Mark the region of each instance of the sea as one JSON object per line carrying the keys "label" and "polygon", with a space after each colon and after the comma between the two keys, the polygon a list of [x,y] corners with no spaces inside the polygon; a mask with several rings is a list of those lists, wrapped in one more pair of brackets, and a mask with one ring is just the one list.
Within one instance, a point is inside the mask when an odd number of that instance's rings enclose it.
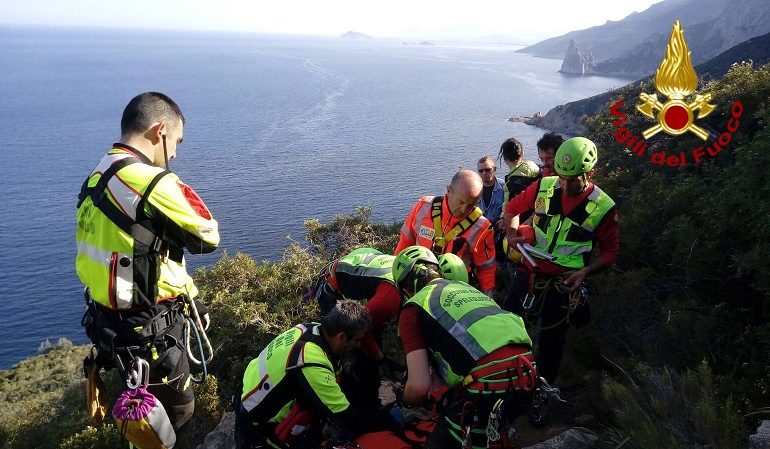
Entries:
{"label": "sea", "polygon": [[119,124],[123,108],[132,97],[144,91],[164,91],[180,105],[186,117],[184,139],[170,168],[199,193],[220,224],[221,246],[213,254],[186,256],[190,270],[213,265],[223,252],[245,252],[258,260],[278,261],[291,241],[303,242],[304,220],[314,218],[326,222],[359,206],[372,206],[373,219],[389,223],[402,220],[417,197],[442,193],[458,166],[474,168],[479,157],[497,154],[501,142],[513,136],[524,143],[527,158],[536,160],[535,143],[545,130],[506,120],[512,116],[528,115],[621,86],[629,81],[615,78],[560,76],[560,61],[516,53],[517,46],[505,43],[421,42],[405,40],[144,30],[0,27],[0,186],[2,191],[0,237],[0,369],[6,369],[63,337],[79,344],[87,341],[79,322],[84,308],[81,286],[74,270],[76,196],[85,177],[120,135]]}

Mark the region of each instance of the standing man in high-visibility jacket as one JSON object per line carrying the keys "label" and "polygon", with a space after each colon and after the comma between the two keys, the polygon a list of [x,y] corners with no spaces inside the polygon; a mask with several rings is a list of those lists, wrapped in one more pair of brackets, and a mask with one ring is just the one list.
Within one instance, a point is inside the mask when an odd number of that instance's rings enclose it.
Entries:
{"label": "standing man in high-visibility jacket", "polygon": [[[544,177],[513,198],[504,208],[508,243],[512,248],[528,239],[519,233],[519,214],[534,208],[532,218],[535,240],[532,244],[541,252],[554,256],[551,261],[532,252],[531,256],[536,268],[524,258],[516,267],[504,307],[522,316],[539,319],[542,327],[539,338],[538,359],[540,373],[551,384],[558,375],[566,335],[570,324],[585,324],[588,319],[588,311],[584,296],[586,291],[583,285],[587,277],[613,264],[619,251],[618,216],[613,199],[590,181],[599,154],[594,142],[582,137],[575,137],[563,142],[555,153],[554,168],[558,176]],[[599,255],[591,258],[595,243],[599,245]]]}
{"label": "standing man in high-visibility jacket", "polygon": [[418,245],[431,249],[435,254],[454,253],[462,259],[469,270],[471,283],[476,285],[489,296],[494,296],[496,264],[495,257],[494,234],[490,222],[476,205],[482,193],[483,185],[481,177],[472,170],[461,169],[454,175],[445,196],[425,196],[419,199],[408,214],[400,232],[400,239],[393,253],[398,254],[407,246]]}
{"label": "standing man in high-visibility jacket", "polygon": [[98,357],[89,362],[108,368],[116,365],[122,374],[131,369],[135,356],[146,360],[150,365],[149,389],[162,403],[175,429],[181,427],[192,415],[194,403],[187,349],[184,344],[184,314],[199,317],[197,324],[202,330],[209,325],[208,314],[200,303],[192,301],[198,293],[192,279],[186,271],[183,250],[196,254],[212,252],[219,243],[218,225],[200,197],[168,169],[168,160],[176,157],[177,145],[183,141],[184,117],[178,105],[163,93],[147,92],[134,97],[125,108],[121,122],[121,138],[102,159],[83,184],[79,198],[77,216],[77,274],[86,288],[86,299],[89,305],[84,321],[87,333],[98,349]]}
{"label": "standing man in high-visibility jacket", "polygon": [[340,363],[345,353],[359,346],[365,334],[371,326],[371,316],[361,304],[353,300],[341,300],[322,318],[321,323],[307,323],[299,324],[277,336],[249,364],[244,373],[241,392],[235,406],[236,423],[235,430],[236,449],[277,448],[306,448],[319,447],[321,434],[320,423],[323,419],[329,420],[342,434],[342,439],[350,439],[363,433],[394,428],[394,422],[387,410],[356,406],[346,397],[336,379],[341,368]]}
{"label": "standing man in high-visibility jacket", "polygon": [[516,416],[528,410],[533,390],[539,386],[529,337],[521,317],[500,308],[494,300],[466,283],[441,278],[439,263],[432,252],[421,246],[410,246],[399,253],[393,264],[393,278],[404,299],[404,304],[399,317],[399,330],[407,360],[408,375],[401,399],[404,406],[421,404],[436,385],[433,376],[450,388],[442,399],[444,416],[424,445],[427,449],[471,447],[484,449],[489,441],[497,441]]}

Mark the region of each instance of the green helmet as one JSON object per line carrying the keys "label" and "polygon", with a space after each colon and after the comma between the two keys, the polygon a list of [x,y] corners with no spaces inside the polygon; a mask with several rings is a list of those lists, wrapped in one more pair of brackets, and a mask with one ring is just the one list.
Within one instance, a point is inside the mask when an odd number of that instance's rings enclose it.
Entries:
{"label": "green helmet", "polygon": [[574,176],[587,173],[594,167],[597,161],[598,153],[596,146],[591,140],[583,137],[574,137],[563,142],[559,147],[555,155],[554,162],[554,169],[559,175],[570,176]]}
{"label": "green helmet", "polygon": [[460,257],[452,253],[447,253],[439,256],[437,260],[441,271],[441,275],[446,279],[468,283],[468,272],[465,264]]}
{"label": "green helmet", "polygon": [[432,251],[427,248],[420,246],[409,246],[401,251],[393,261],[392,270],[393,279],[396,287],[400,292],[403,290],[403,282],[409,274],[418,269],[426,267],[419,262],[431,263],[438,265],[439,263]]}

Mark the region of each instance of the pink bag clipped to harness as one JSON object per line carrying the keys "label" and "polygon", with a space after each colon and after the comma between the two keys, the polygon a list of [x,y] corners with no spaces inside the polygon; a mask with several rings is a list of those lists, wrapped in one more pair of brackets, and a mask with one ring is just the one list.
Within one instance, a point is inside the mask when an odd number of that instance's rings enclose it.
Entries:
{"label": "pink bag clipped to harness", "polygon": [[[132,389],[128,389],[122,392],[117,399],[112,412],[116,422],[116,426],[120,429],[123,436],[138,449],[172,449],[176,442],[176,435],[164,407],[156,397],[146,390],[147,378],[145,374],[143,385]],[[143,369],[139,368],[138,378],[142,377]],[[129,383],[130,388],[136,386]]]}

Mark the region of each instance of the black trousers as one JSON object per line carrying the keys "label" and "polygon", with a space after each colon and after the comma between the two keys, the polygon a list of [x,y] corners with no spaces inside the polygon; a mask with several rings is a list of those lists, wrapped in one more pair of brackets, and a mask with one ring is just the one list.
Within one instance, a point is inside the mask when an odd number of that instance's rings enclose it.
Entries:
{"label": "black trousers", "polygon": [[510,288],[503,304],[503,308],[523,317],[528,324],[536,324],[539,320],[541,329],[537,343],[538,348],[536,355],[537,365],[540,376],[551,384],[557,377],[563,354],[563,349],[569,325],[568,317],[569,309],[569,295],[560,293],[554,287],[546,288],[546,293],[542,296],[542,291],[535,289],[534,294],[541,302],[535,304],[533,310],[525,314],[522,304],[529,289],[529,279],[527,274],[517,270],[513,270]]}
{"label": "black trousers", "polygon": [[235,419],[234,440],[236,449],[247,449],[288,448],[288,446],[274,438],[275,425],[270,423],[260,424],[254,423],[241,405],[238,399],[235,410]]}
{"label": "black trousers", "polygon": [[190,365],[186,348],[182,345],[183,339],[184,322],[180,319],[169,331],[164,337],[165,348],[158,348],[159,356],[157,360],[152,360],[152,354],[144,354],[150,365],[150,371],[148,391],[154,395],[163,405],[175,430],[179,429],[186,424],[193,414],[195,403],[194,393],[190,379]]}

